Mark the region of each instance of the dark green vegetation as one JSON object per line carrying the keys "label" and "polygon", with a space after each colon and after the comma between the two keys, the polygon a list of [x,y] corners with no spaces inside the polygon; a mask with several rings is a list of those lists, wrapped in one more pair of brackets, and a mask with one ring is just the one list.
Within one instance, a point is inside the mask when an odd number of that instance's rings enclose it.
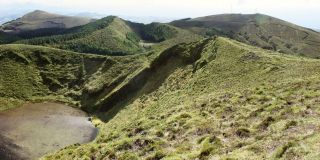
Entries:
{"label": "dark green vegetation", "polygon": [[143,40],[150,42],[161,42],[169,39],[174,37],[177,33],[176,29],[171,26],[158,23],[152,23],[147,25],[135,23],[130,23],[130,24],[138,33]]}
{"label": "dark green vegetation", "polygon": [[[94,90],[100,90],[105,86],[116,81],[118,77],[125,77],[131,74],[135,70],[141,68],[143,63],[143,58],[131,57],[125,57],[119,58],[77,53],[43,47],[30,46],[26,45],[4,45],[0,47],[0,77],[0,96],[2,97],[13,98],[23,100],[28,100],[49,99],[68,102],[73,104],[77,104],[82,100],[81,97],[83,91],[94,92]],[[88,83],[91,85],[86,86],[84,85]]]}
{"label": "dark green vegetation", "polygon": [[15,42],[16,43],[22,43],[36,45],[41,45],[70,50],[78,52],[102,54],[115,54],[117,55],[130,54],[138,52],[142,52],[142,47],[139,46],[139,39],[137,35],[127,26],[125,22],[118,18],[114,17],[108,17],[101,19],[83,26],[65,30],[60,34],[52,36],[48,36],[36,38],[29,39]]}
{"label": "dark green vegetation", "polygon": [[[170,24],[184,28],[180,29],[167,24],[154,23],[147,25],[128,22],[116,17],[107,17],[86,25],[61,31],[56,35],[21,40],[15,42],[35,45],[13,44],[0,46],[0,100],[2,110],[17,106],[26,101],[38,101],[47,100],[60,101],[76,105],[94,116],[93,122],[100,130],[98,137],[91,143],[84,145],[76,144],[47,155],[42,159],[145,159],[149,160],[164,159],[317,159],[320,148],[318,142],[320,138],[319,132],[320,60],[296,56],[301,55],[318,58],[319,33],[259,14],[257,15],[227,15],[175,21]],[[135,55],[117,56],[77,53],[71,51],[122,55],[122,53]],[[210,37],[205,39],[189,31]],[[235,39],[216,37],[211,35],[218,35]],[[254,47],[247,44],[253,44],[262,48]]]}
{"label": "dark green vegetation", "polygon": [[6,33],[0,31],[0,44],[5,44],[13,42],[22,39],[18,37],[10,34]]}
{"label": "dark green vegetation", "polygon": [[[32,30],[21,32],[16,34],[0,32],[0,44],[5,44],[9,43],[39,45],[73,51],[77,52],[107,55],[121,55],[136,54],[150,51],[153,45],[159,48],[164,45],[167,47],[177,43],[186,42],[199,39],[199,36],[192,33],[166,24],[154,23],[147,25],[126,21],[114,16],[109,16],[81,26],[70,28],[35,28]],[[33,19],[37,19],[36,15]],[[33,17],[31,16],[25,15],[28,17]],[[2,27],[5,28],[6,24]]]}
{"label": "dark green vegetation", "polygon": [[315,31],[292,24],[270,16],[259,14],[246,15],[240,14],[221,14],[223,15],[218,15],[203,17],[192,19],[186,19],[174,21],[169,24],[182,28],[187,29],[199,34],[207,36],[218,35],[229,37],[248,44],[288,54],[301,55],[316,58],[320,58],[320,33]]}

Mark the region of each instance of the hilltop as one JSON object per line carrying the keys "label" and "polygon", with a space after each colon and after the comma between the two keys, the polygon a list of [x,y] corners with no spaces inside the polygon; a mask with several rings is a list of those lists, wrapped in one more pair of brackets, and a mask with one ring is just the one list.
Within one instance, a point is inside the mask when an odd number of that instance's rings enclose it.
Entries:
{"label": "hilltop", "polygon": [[[136,23],[124,20],[118,17],[112,16],[106,17],[84,25],[70,28],[38,29],[28,32],[17,34],[13,36],[6,33],[0,33],[0,43],[4,44],[9,43],[20,43],[25,44],[40,45],[68,50],[77,52],[88,53],[114,55],[122,55],[135,54],[147,52],[152,48],[171,40],[179,43],[197,40],[202,36],[209,37],[217,35],[232,38],[244,43],[283,53],[306,56],[314,58],[319,58],[320,45],[320,33],[310,29],[298,26],[276,18],[261,14],[225,14],[202,17],[191,19],[185,19],[174,21],[168,24],[159,23],[143,24]],[[41,11],[35,11],[36,15],[31,14],[31,16],[27,14],[24,19],[41,19],[39,17],[51,17],[56,15],[54,14],[49,16]],[[173,45],[166,46],[166,48],[178,43],[165,43]]]}
{"label": "hilltop", "polygon": [[66,16],[47,12],[39,10],[35,10],[35,11],[28,13],[21,17],[15,20],[5,23],[1,26],[1,30],[4,32],[16,34],[35,30],[44,29],[57,29],[70,28],[83,25],[91,22],[94,21],[93,19],[84,17],[80,17]]}
{"label": "hilltop", "polygon": [[148,25],[130,22],[114,16],[109,16],[84,25],[50,33],[52,32],[42,29],[40,30],[36,30],[29,34],[19,34],[15,36],[11,36],[5,33],[0,34],[0,43],[3,38],[3,44],[8,43],[24,44],[39,45],[73,51],[77,52],[107,55],[118,55],[139,54],[150,51],[155,48],[163,48],[171,46],[178,43],[195,41],[200,39],[201,36],[179,28],[165,24],[156,23],[146,24]]}
{"label": "hilltop", "polygon": [[297,55],[301,55],[319,59],[320,43],[320,33],[307,28],[301,27],[285,21],[269,16],[261,14],[223,14],[221,15],[217,15],[202,17],[191,19],[184,19],[171,22],[170,24],[182,28],[187,29],[199,34],[206,36],[219,35],[229,37],[248,44],[284,53]]}

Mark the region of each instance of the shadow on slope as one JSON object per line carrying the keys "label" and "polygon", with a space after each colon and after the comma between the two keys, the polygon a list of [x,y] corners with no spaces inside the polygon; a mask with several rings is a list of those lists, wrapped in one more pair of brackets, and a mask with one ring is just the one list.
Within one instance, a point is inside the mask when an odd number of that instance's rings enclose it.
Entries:
{"label": "shadow on slope", "polygon": [[[150,66],[146,67],[140,71],[131,79],[116,90],[109,93],[106,97],[101,99],[95,107],[97,108],[84,108],[86,111],[87,109],[91,110],[93,109],[98,112],[96,113],[101,120],[106,121],[111,119],[124,107],[130,104],[135,100],[141,96],[146,95],[158,89],[163,83],[176,69],[184,67],[193,63],[194,67],[194,71],[200,68],[207,63],[206,60],[198,61],[206,48],[206,44],[207,46],[214,42],[214,38],[188,44],[180,44],[168,49],[163,52],[155,59],[151,62]],[[215,50],[210,50],[213,55]],[[215,58],[210,58],[211,61]],[[93,96],[87,96],[91,98]]]}

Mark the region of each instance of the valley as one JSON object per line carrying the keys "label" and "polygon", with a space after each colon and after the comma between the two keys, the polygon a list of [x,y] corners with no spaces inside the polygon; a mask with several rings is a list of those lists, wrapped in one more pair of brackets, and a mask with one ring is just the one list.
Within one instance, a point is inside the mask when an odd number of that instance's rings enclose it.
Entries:
{"label": "valley", "polygon": [[[69,159],[114,159],[125,160],[144,159],[149,160],[168,159],[317,159],[319,151],[319,117],[320,45],[320,33],[262,14],[243,15],[239,14],[225,14],[189,19],[176,20],[170,23],[158,23],[144,24],[127,21],[115,16],[110,16],[80,25],[63,28],[52,26],[45,29],[41,27],[18,33],[0,32],[0,141],[0,156],[6,159],[30,159],[39,158],[44,160]],[[31,17],[43,16],[44,12],[41,12]],[[40,140],[33,144],[36,136]]]}

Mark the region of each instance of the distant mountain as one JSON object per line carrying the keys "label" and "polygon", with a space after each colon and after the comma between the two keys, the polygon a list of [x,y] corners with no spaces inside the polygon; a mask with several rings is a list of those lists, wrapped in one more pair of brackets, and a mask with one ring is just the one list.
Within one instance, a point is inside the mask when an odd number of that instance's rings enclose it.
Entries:
{"label": "distant mountain", "polygon": [[179,27],[190,30],[196,33],[207,36],[217,35],[226,36],[248,44],[258,46],[263,48],[291,54],[295,54],[307,56],[315,58],[320,58],[320,33],[310,29],[298,26],[293,24],[276,18],[261,14],[221,14],[223,15],[218,15],[202,17],[191,19],[184,19],[171,22],[170,24]]}
{"label": "distant mountain", "polygon": [[193,33],[167,24],[153,23],[147,25],[140,23],[135,23],[121,19],[121,18],[113,16],[109,16],[84,25],[67,29],[54,30],[50,29],[40,29],[29,32],[16,34],[15,37],[3,32],[0,36],[0,43],[4,44],[7,43],[13,43],[24,44],[39,45],[57,48],[79,52],[86,53],[117,55],[123,55],[141,53],[147,51],[153,47],[158,47],[162,48],[174,45],[178,43],[187,42],[197,40],[202,37]]}
{"label": "distant mountain", "polygon": [[71,28],[77,26],[83,25],[88,23],[94,21],[92,18],[67,16],[57,14],[49,13],[44,11],[38,10],[34,11],[26,14],[20,18],[17,19],[6,23],[2,25],[0,29],[5,32],[10,33],[18,33],[30,31],[39,29],[58,28]]}

